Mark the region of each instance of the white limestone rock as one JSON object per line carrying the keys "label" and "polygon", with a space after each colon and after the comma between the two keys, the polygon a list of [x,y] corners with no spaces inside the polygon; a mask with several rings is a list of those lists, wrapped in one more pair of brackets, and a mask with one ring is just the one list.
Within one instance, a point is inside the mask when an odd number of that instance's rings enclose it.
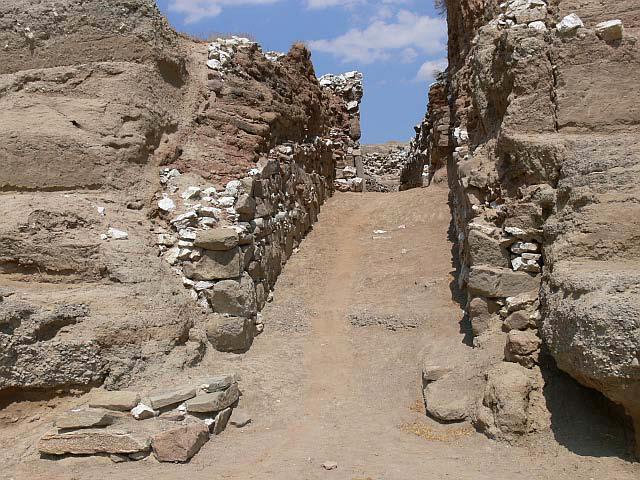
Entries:
{"label": "white limestone rock", "polygon": [[571,33],[580,28],[585,27],[582,21],[578,15],[573,12],[565,17],[557,24],[556,28],[559,33],[565,35]]}

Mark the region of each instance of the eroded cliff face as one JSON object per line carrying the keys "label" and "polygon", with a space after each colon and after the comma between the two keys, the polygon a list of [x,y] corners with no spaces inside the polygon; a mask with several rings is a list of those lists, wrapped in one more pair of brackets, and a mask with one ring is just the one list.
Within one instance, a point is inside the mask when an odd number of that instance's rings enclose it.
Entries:
{"label": "eroded cliff face", "polygon": [[[536,371],[540,356],[539,347],[554,358],[558,366],[585,385],[597,389],[627,410],[640,433],[640,389],[639,258],[636,246],[640,235],[640,189],[634,180],[640,167],[640,150],[636,144],[640,121],[640,53],[637,46],[640,7],[637,2],[563,1],[515,0],[498,5],[498,1],[447,1],[449,26],[449,71],[443,83],[448,99],[447,113],[429,118],[420,131],[428,163],[434,172],[439,166],[438,136],[446,130],[452,151],[446,163],[460,264],[460,286],[467,295],[467,311],[478,346],[486,336],[505,333],[505,360]],[[510,430],[499,425],[494,383],[484,395],[475,422],[492,433]],[[436,111],[441,97],[436,86],[430,98]],[[450,123],[440,128],[443,117]]]}
{"label": "eroded cliff face", "polygon": [[[181,369],[199,362],[207,348],[245,350],[262,327],[257,316],[284,263],[312,225],[324,200],[333,193],[336,162],[349,148],[339,141],[357,127],[346,101],[318,84],[307,48],[297,44],[288,54],[265,54],[256,43],[240,39],[226,39],[224,68],[213,62],[213,46],[183,38],[170,28],[153,3],[141,0],[94,1],[61,1],[51,5],[33,1],[5,2],[0,8],[0,140],[1,144],[0,209],[0,394],[33,389],[65,389],[103,384],[109,388],[123,387],[153,369]],[[220,325],[220,315],[239,317],[235,325]],[[224,227],[224,239],[216,244],[215,231]]]}

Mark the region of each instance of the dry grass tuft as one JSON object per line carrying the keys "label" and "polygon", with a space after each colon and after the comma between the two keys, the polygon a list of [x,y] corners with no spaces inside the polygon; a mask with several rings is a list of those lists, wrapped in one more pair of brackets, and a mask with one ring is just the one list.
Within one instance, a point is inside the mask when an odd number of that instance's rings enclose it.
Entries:
{"label": "dry grass tuft", "polygon": [[468,425],[461,427],[449,427],[443,430],[437,430],[424,423],[417,422],[400,425],[401,430],[418,436],[426,440],[444,442],[451,442],[470,436],[474,431],[472,427]]}

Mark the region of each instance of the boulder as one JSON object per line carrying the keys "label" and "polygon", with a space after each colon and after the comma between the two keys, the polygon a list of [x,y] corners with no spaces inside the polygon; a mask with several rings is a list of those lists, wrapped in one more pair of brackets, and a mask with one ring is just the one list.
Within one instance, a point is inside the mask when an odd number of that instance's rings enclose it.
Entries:
{"label": "boulder", "polygon": [[82,409],[68,412],[56,420],[55,425],[59,430],[70,430],[100,427],[104,427],[113,424],[115,417],[107,412],[106,410],[98,409]]}
{"label": "boulder", "polygon": [[532,371],[514,363],[507,363],[503,362],[492,367],[486,374],[486,384],[482,403],[474,421],[477,427],[493,438],[504,439],[511,439],[521,435],[529,433],[534,430],[536,425],[540,424],[542,420],[534,417],[540,412],[544,412],[544,408],[538,408],[537,403],[544,401],[540,393],[543,383],[542,377],[539,370]]}
{"label": "boulder", "polygon": [[89,406],[93,408],[102,408],[115,411],[129,411],[135,407],[140,401],[140,396],[138,392],[120,391],[111,391],[100,390],[92,392]]}
{"label": "boulder", "polygon": [[462,395],[459,388],[453,382],[449,382],[444,380],[440,380],[428,384],[423,391],[426,411],[429,416],[440,422],[447,423],[464,421],[468,415],[468,411],[469,399]]}
{"label": "boulder", "polygon": [[469,231],[467,239],[471,265],[488,265],[498,267],[509,267],[510,263],[510,258],[507,249],[502,246],[499,240],[490,236],[475,227]]}
{"label": "boulder", "polygon": [[38,449],[42,454],[57,455],[63,455],[67,454],[80,455],[111,454],[127,454],[148,451],[150,446],[150,440],[147,436],[116,430],[93,430],[88,429],[65,433],[48,433],[41,438],[38,444]]}
{"label": "boulder", "polygon": [[225,314],[240,317],[251,317],[257,315],[257,307],[255,286],[253,280],[249,274],[245,272],[239,282],[234,280],[224,280],[217,283],[212,290],[205,293],[210,301],[216,313]]}
{"label": "boulder", "polygon": [[239,389],[237,383],[233,383],[227,390],[208,394],[200,395],[186,402],[186,408],[189,413],[208,413],[221,411],[233,405],[239,398]]}
{"label": "boulder", "polygon": [[191,386],[184,386],[186,387],[168,390],[161,390],[155,391],[149,394],[149,401],[153,409],[160,409],[169,406],[179,404],[196,396],[196,388]]}
{"label": "boulder", "polygon": [[240,249],[237,247],[227,251],[205,251],[200,260],[194,263],[188,262],[183,265],[184,271],[186,277],[196,281],[204,281],[221,280],[240,277],[242,270]]}
{"label": "boulder", "polygon": [[239,238],[238,234],[235,229],[222,227],[208,230],[198,230],[195,242],[195,246],[206,250],[217,251],[226,251],[231,250],[238,246]]}
{"label": "boulder", "polygon": [[189,425],[169,430],[153,436],[151,442],[153,452],[157,460],[161,462],[174,462],[183,463],[189,461],[193,456],[199,452],[202,447],[209,439],[209,429],[204,423],[194,423]]}
{"label": "boulder", "polygon": [[481,266],[473,266],[470,270],[468,281],[468,286],[469,292],[473,295],[495,298],[513,297],[522,293],[537,290],[540,288],[541,277],[524,272],[516,272],[510,269]]}
{"label": "boulder", "polygon": [[207,324],[207,338],[216,350],[224,352],[243,352],[249,349],[253,341],[255,331],[254,324],[250,319],[239,317],[225,317],[221,315],[214,314],[209,316]]}

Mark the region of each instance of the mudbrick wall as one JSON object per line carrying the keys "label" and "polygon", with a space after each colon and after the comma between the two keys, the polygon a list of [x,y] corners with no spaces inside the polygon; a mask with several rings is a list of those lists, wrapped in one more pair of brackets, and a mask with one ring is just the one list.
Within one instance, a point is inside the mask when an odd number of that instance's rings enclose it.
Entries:
{"label": "mudbrick wall", "polygon": [[316,220],[322,203],[334,190],[336,159],[344,157],[359,137],[359,96],[346,100],[318,82],[306,47],[295,44],[287,54],[263,52],[257,44],[241,38],[220,39],[209,44],[181,37],[170,28],[153,3],[137,0],[44,3],[21,0],[0,5],[0,144],[0,198],[0,394],[14,396],[25,390],[81,388],[103,384],[110,389],[123,388],[149,369],[180,368],[198,363],[209,346],[228,351],[246,350],[263,327],[258,316],[284,264]]}
{"label": "mudbrick wall", "polygon": [[[638,243],[640,236],[640,192],[635,178],[640,168],[640,151],[636,143],[640,122],[640,55],[636,41],[640,28],[640,6],[634,1],[513,0],[507,2],[468,0],[448,2],[449,42],[449,70],[430,91],[430,115],[417,134],[414,163],[419,166],[403,180],[406,185],[417,185],[422,163],[428,164],[430,177],[446,164],[460,268],[459,280],[478,351],[487,350],[497,341],[495,361],[504,357],[505,363],[490,362],[481,396],[468,401],[468,412],[478,427],[495,437],[509,437],[545,427],[545,402],[541,401],[542,377],[540,367],[548,357],[583,385],[597,390],[622,407],[633,420],[640,446],[640,286]],[[432,367],[425,370],[427,410],[441,375]]]}

